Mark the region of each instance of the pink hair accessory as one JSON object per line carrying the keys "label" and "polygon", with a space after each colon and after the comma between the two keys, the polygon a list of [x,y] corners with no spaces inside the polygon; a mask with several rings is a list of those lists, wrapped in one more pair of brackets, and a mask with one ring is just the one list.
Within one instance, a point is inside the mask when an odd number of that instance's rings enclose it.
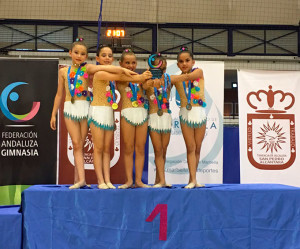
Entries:
{"label": "pink hair accessory", "polygon": [[111,95],[111,93],[110,92],[106,92],[106,97],[110,97]]}
{"label": "pink hair accessory", "polygon": [[133,96],[131,92],[127,92],[127,97],[130,98]]}
{"label": "pink hair accessory", "polygon": [[138,104],[142,104],[141,100],[138,100]]}
{"label": "pink hair accessory", "polygon": [[81,92],[77,89],[75,89],[75,94],[79,93]]}
{"label": "pink hair accessory", "polygon": [[191,98],[194,98],[194,94],[191,94]]}
{"label": "pink hair accessory", "polygon": [[86,80],[88,78],[88,74],[86,73],[85,72],[83,76]]}
{"label": "pink hair accessory", "polygon": [[113,104],[113,100],[111,100],[110,102],[111,106]]}
{"label": "pink hair accessory", "polygon": [[154,104],[157,104],[157,100],[155,98],[153,101]]}
{"label": "pink hair accessory", "polygon": [[162,109],[166,109],[166,105],[164,104],[162,104],[161,107]]}

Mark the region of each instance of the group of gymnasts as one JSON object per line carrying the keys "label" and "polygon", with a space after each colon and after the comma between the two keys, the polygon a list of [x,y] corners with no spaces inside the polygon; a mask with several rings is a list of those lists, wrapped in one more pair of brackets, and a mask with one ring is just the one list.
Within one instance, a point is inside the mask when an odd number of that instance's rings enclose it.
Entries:
{"label": "group of gymnasts", "polygon": [[[121,133],[124,139],[124,158],[126,178],[126,182],[117,188],[126,189],[136,187],[147,188],[151,186],[142,183],[142,175],[145,155],[144,149],[149,131],[155,154],[156,176],[155,183],[152,187],[157,188],[170,186],[165,179],[165,166],[167,147],[170,140],[172,121],[171,112],[169,108],[169,100],[171,88],[174,84],[180,96],[181,105],[179,114],[181,128],[186,147],[189,172],[189,181],[185,188],[203,187],[197,183],[196,174],[200,156],[200,151],[206,128],[206,121],[203,71],[198,68],[193,68],[195,61],[191,52],[183,46],[177,56],[177,66],[182,71],[181,75],[169,75],[165,73],[167,65],[165,58],[158,54],[154,57],[154,65],[158,65],[162,72],[162,77],[158,79],[152,79],[152,73],[148,70],[141,74],[134,73],[137,66],[137,58],[131,49],[124,49],[119,62],[120,67],[111,65],[114,59],[112,49],[108,46],[103,45],[98,48],[96,55],[96,59],[99,65],[87,64],[88,50],[83,38],[77,38],[71,47],[69,54],[72,60],[72,66],[61,68],[58,75],[58,86],[51,115],[50,126],[54,131],[56,127],[56,117],[61,101],[65,96],[64,109],[64,117],[67,130],[72,140],[75,165],[74,183],[69,189],[76,189],[86,186],[83,153],[85,140],[90,127],[94,148],[93,161],[99,189],[116,189],[110,180],[110,147],[115,126],[114,121],[114,112],[118,107],[116,100],[116,90],[120,91],[122,104],[121,117]],[[133,179],[133,154],[135,150],[135,179]],[[92,78],[92,91],[89,91],[89,82]]]}

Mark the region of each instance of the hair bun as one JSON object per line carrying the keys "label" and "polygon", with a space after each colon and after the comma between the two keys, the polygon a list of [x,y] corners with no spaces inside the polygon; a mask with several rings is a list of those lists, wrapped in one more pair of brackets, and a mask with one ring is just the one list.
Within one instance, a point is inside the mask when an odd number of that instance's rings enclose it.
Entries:
{"label": "hair bun", "polygon": [[188,51],[188,48],[186,46],[182,46],[180,49],[181,53],[183,51]]}

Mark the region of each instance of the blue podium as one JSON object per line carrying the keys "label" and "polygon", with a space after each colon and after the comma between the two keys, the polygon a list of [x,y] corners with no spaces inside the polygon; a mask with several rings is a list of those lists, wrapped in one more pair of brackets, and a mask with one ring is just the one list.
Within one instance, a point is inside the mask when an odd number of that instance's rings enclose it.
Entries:
{"label": "blue podium", "polygon": [[270,184],[226,184],[222,185],[208,185],[204,188],[188,190],[177,185],[169,189],[157,189],[99,190],[94,186],[88,189],[69,190],[66,185],[54,186],[32,186],[23,192],[22,200],[24,220],[23,241],[23,249],[80,249],[179,249],[261,249],[300,249],[300,188],[282,185]]}
{"label": "blue podium", "polygon": [[19,212],[20,206],[0,206],[0,249],[21,249],[22,243],[22,214]]}

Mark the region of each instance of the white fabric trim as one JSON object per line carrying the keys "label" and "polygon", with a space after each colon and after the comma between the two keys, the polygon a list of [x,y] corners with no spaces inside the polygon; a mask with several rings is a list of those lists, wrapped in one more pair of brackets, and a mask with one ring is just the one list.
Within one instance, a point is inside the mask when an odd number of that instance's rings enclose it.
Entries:
{"label": "white fabric trim", "polygon": [[85,100],[76,100],[72,105],[71,101],[66,101],[64,104],[64,115],[66,118],[70,118],[70,119],[79,121],[83,119],[87,119],[88,117],[90,102]]}
{"label": "white fabric trim", "polygon": [[165,132],[171,132],[172,123],[172,119],[171,114],[164,112],[162,116],[158,116],[158,114],[157,113],[153,113],[149,115],[148,125],[150,129],[150,130],[160,132],[158,133]]}

